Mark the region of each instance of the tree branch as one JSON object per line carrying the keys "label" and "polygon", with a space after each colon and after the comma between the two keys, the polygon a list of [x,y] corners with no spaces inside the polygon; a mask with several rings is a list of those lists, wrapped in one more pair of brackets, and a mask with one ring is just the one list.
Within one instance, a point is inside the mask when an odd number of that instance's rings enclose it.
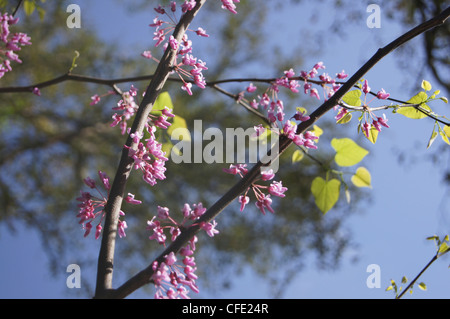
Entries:
{"label": "tree branch", "polygon": [[[122,202],[126,183],[132,168],[133,160],[128,155],[129,149],[124,146],[118,168],[112,185],[107,203],[105,207],[105,220],[100,251],[98,261],[97,278],[95,298],[109,298],[112,287],[112,281],[114,258],[115,242],[117,231],[117,227],[120,209]],[[177,51],[168,46],[147,89],[143,99],[136,114],[130,133],[142,133],[144,129],[149,114],[157,97],[167,80],[173,68],[176,57]],[[197,4],[192,10],[188,11],[184,14],[175,28],[173,35],[176,40],[180,43],[190,23],[195,16],[206,1],[207,0],[197,0]],[[129,135],[125,144],[135,150],[138,143],[133,143],[132,139]]]}
{"label": "tree branch", "polygon": [[[310,119],[298,125],[297,130],[297,134],[303,133],[322,116],[340,102],[340,99],[374,66],[383,58],[398,47],[420,34],[437,26],[443,24],[450,14],[450,6],[439,15],[427,21],[412,29],[376,52],[337,92],[319,107],[310,115]],[[186,244],[199,230],[199,224],[213,220],[216,216],[236,198],[246,190],[259,177],[261,166],[268,165],[266,160],[262,159],[249,170],[247,174],[200,217],[195,226],[192,226],[184,230],[170,246],[165,249],[156,259],[159,263],[164,262],[164,257],[171,252],[176,252]],[[153,274],[152,263],[141,271],[118,288],[110,293],[110,297],[119,298],[124,298],[144,285],[151,282],[151,278]],[[293,142],[285,136],[281,136],[280,141],[279,150],[272,148],[266,156],[270,156],[271,152],[275,152],[278,158]]]}

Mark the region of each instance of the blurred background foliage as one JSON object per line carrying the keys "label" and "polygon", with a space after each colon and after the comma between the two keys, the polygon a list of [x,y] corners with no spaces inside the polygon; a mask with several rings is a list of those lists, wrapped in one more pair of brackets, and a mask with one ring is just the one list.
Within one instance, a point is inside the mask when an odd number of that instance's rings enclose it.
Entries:
{"label": "blurred background foliage", "polygon": [[[91,95],[105,93],[112,88],[95,84],[67,81],[41,90],[42,95],[38,97],[30,93],[2,93],[0,101],[0,207],[0,222],[7,225],[12,232],[19,223],[38,231],[55,276],[70,259],[95,273],[96,255],[85,253],[99,246],[92,237],[85,239],[76,218],[79,191],[86,188],[82,182],[85,177],[97,178],[97,171],[101,170],[113,177],[125,139],[116,128],[110,128],[112,109],[120,98],[114,95],[103,98],[99,104],[90,106]],[[346,226],[346,218],[358,211],[358,202],[364,191],[352,189],[352,201],[350,205],[341,200],[336,208],[324,217],[316,207],[310,192],[311,181],[316,175],[324,173],[320,166],[307,158],[296,164],[291,163],[292,148],[282,156],[277,178],[289,189],[286,198],[274,200],[275,215],[263,216],[252,204],[240,213],[238,203],[232,203],[218,218],[220,235],[211,240],[202,235],[196,257],[201,288],[215,291],[231,286],[239,273],[250,267],[264,277],[274,296],[282,296],[282,289],[304,266],[310,255],[315,261],[315,266],[330,269],[338,267],[343,252],[356,244],[352,241],[351,232]],[[33,45],[22,50],[19,56],[25,63],[13,65],[13,70],[0,80],[0,87],[27,85],[51,79],[68,72],[76,50],[81,53],[73,73],[102,78],[116,78],[151,74],[157,65],[135,55],[125,55],[119,41],[105,43],[87,26],[72,33],[66,26],[66,8],[72,1],[53,0],[38,4],[46,12],[43,18],[38,14],[25,15],[19,11],[20,23],[13,29],[31,35]],[[208,1],[195,24],[214,31],[214,38],[193,51],[208,63],[207,81],[235,77],[280,76],[285,68],[294,67],[304,69],[302,57],[312,52],[296,43],[289,44],[298,47],[295,55],[285,55],[282,42],[270,47],[262,40],[268,11],[274,6],[301,5],[303,1],[273,1],[270,5],[264,1],[240,0],[239,15],[217,14],[218,1]],[[208,208],[237,181],[237,177],[221,172],[228,164],[176,164],[168,161],[166,179],[151,187],[143,182],[138,172],[133,172],[126,189],[145,203],[137,206],[124,204],[128,226],[126,238],[118,240],[114,273],[124,279],[148,264],[163,249],[147,239],[146,222],[155,214],[157,205],[170,207],[172,213],[179,216],[183,203],[201,203]],[[185,119],[189,129],[193,129],[193,120],[201,119],[204,128],[252,127],[260,122],[231,99],[211,89],[197,90],[189,97],[176,82],[168,82],[164,90],[170,92],[176,113]],[[427,34],[423,49],[428,55],[423,67],[432,70],[436,80],[449,88],[448,69],[448,24]],[[383,6],[392,11],[391,16],[406,28],[427,19],[442,9],[444,1],[398,1],[383,1]],[[331,162],[334,155],[326,146],[338,128],[325,120],[319,123],[326,133],[319,143],[324,146],[313,154],[323,162]],[[160,2],[138,0],[130,1],[116,0],[111,5],[123,7],[125,14],[151,9]],[[301,105],[312,111],[311,99],[285,92],[283,96],[285,106],[294,114],[295,107]],[[330,1],[341,14],[336,16],[336,27],[345,19],[351,21],[352,14],[349,1]],[[126,92],[132,83],[142,93],[149,83],[142,81],[117,85]],[[226,84],[226,89],[237,95],[248,83]],[[91,297],[94,282],[83,282],[83,296]],[[2,10],[11,12],[17,1],[8,1]],[[150,47],[153,43],[149,37],[142,40]],[[399,54],[410,54],[407,48]]]}

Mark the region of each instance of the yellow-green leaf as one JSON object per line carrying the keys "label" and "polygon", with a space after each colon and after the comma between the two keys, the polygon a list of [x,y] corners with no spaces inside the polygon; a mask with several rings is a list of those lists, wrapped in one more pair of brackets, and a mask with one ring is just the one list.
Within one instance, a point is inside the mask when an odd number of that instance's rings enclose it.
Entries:
{"label": "yellow-green leaf", "polygon": [[332,147],[335,149],[336,153],[335,158],[335,162],[340,166],[346,167],[347,166],[352,166],[360,162],[369,152],[365,149],[361,147],[349,138],[344,138],[340,139],[334,138],[331,142]]}
{"label": "yellow-green leaf", "polygon": [[[186,129],[187,131],[187,125],[185,119],[177,115],[176,114],[174,118],[173,116],[173,121],[171,126],[168,127],[167,132],[171,136],[175,129]],[[183,135],[183,140],[185,137],[183,133]],[[190,135],[189,133],[189,139],[187,140],[190,140]],[[181,130],[176,130],[179,131]]]}
{"label": "yellow-green leaf", "polygon": [[348,113],[346,114],[336,122],[339,124],[345,124],[351,121],[352,117],[352,114],[350,113]]}
{"label": "yellow-green leaf", "polygon": [[431,136],[429,140],[427,146],[427,150],[430,147],[435,140],[437,136],[438,133],[435,131],[433,131]]}
{"label": "yellow-green leaf", "polygon": [[438,252],[440,254],[446,253],[450,248],[446,242],[443,242],[440,246]]}
{"label": "yellow-green leaf", "polygon": [[156,111],[160,111],[164,109],[167,105],[168,108],[173,110],[174,107],[170,96],[168,92],[161,92],[156,100],[152,109],[152,112]]}
{"label": "yellow-green leaf", "polygon": [[424,80],[423,79],[421,86],[425,91],[430,91],[432,87],[430,83],[428,81]]}
{"label": "yellow-green leaf", "polygon": [[362,93],[361,90],[353,90],[348,92],[343,96],[342,100],[347,104],[351,106],[361,106],[362,103],[360,98]]}
{"label": "yellow-green leaf", "polygon": [[[402,107],[397,110],[397,113],[401,114],[409,118],[414,119],[421,119],[425,117],[427,117],[427,115],[420,111],[415,107]],[[428,105],[424,103],[428,98],[427,94],[424,92],[420,92],[414,96],[409,100],[406,102],[409,104],[416,104],[421,106],[424,110],[432,112]]]}
{"label": "yellow-green leaf", "polygon": [[298,162],[302,160],[304,156],[304,154],[301,150],[298,150],[294,151],[294,152],[292,156],[292,163],[294,163]]}
{"label": "yellow-green leaf", "polygon": [[418,284],[418,287],[422,290],[426,291],[427,289],[426,284],[422,282]]}
{"label": "yellow-green leaf", "polygon": [[368,136],[364,130],[363,133],[368,140],[372,143],[374,144],[376,143],[379,132],[375,127],[371,127],[369,130],[369,134]]}
{"label": "yellow-green leaf", "polygon": [[315,202],[317,206],[324,214],[328,212],[336,203],[339,198],[339,190],[341,182],[336,179],[332,179],[327,181],[320,177],[316,177],[313,181],[311,186],[311,190],[313,195],[315,199]]}
{"label": "yellow-green leaf", "polygon": [[439,131],[441,137],[444,142],[450,145],[450,143],[449,139],[447,135],[444,131]]}
{"label": "yellow-green leaf", "polygon": [[24,3],[24,10],[27,16],[31,15],[34,11],[36,7],[34,1],[30,0],[26,0]]}
{"label": "yellow-green leaf", "polygon": [[363,167],[359,167],[356,172],[352,177],[351,180],[353,184],[357,187],[367,187],[371,188],[371,177],[370,173],[367,169]]}
{"label": "yellow-green leaf", "polygon": [[313,128],[314,129],[310,132],[315,133],[313,134],[317,137],[319,137],[323,134],[323,130],[319,127],[316,125],[314,125]]}

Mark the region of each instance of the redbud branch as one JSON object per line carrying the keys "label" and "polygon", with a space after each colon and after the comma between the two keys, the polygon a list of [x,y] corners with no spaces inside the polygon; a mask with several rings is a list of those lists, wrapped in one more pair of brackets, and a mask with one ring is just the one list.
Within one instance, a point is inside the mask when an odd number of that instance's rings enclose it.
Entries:
{"label": "redbud branch", "polygon": [[[111,188],[108,200],[105,206],[105,221],[98,261],[97,280],[95,298],[108,298],[112,292],[112,281],[114,258],[115,242],[120,209],[124,195],[125,187],[132,168],[133,159],[128,156],[129,149],[136,149],[137,145],[129,135],[126,142],[126,147],[122,148],[122,153],[119,165],[113,182]],[[144,129],[149,114],[158,96],[167,80],[175,62],[177,51],[168,46],[160,62],[141,102],[133,123],[131,127],[130,133],[142,133]],[[190,23],[206,1],[207,0],[197,0],[196,6],[191,10],[186,12],[182,17],[173,32],[173,37],[180,42],[184,34]]]}
{"label": "redbud branch", "polygon": [[[447,19],[450,14],[450,7],[439,15],[426,22],[412,29],[376,52],[374,56],[365,63],[330,99],[326,101],[310,115],[310,119],[297,125],[297,134],[305,132],[307,128],[313,124],[323,115],[339,103],[341,99],[358,81],[365,74],[383,58],[395,49],[418,35],[426,31],[443,23]],[[240,195],[246,191],[259,177],[261,167],[265,165],[270,165],[270,162],[262,159],[250,169],[244,177],[238,182],[200,217],[197,225],[185,229],[170,246],[165,249],[156,259],[159,263],[164,261],[164,257],[171,252],[178,252],[199,230],[198,223],[211,221],[224,209]],[[149,266],[130,279],[114,291],[111,292],[111,297],[119,298],[123,298],[144,285],[151,282],[151,278],[153,274],[152,263]],[[279,149],[272,148],[266,156],[270,157],[272,152],[275,152],[277,158],[291,145],[292,140],[283,135],[280,138]]]}
{"label": "redbud branch", "polygon": [[401,294],[396,297],[396,299],[400,299],[414,284],[425,271],[430,267],[432,263],[438,259],[439,255],[438,253],[437,253],[420,272],[410,283]]}
{"label": "redbud branch", "polygon": [[23,1],[24,0],[19,0],[18,4],[17,5],[12,14],[12,16],[15,16]]}
{"label": "redbud branch", "polygon": [[[387,105],[376,107],[367,108],[370,112],[374,111],[385,110],[390,108],[394,108],[413,107],[417,110],[429,117],[445,125],[450,125],[450,122],[446,122],[443,120],[439,119],[436,115],[429,111],[421,107],[421,104],[412,104],[398,100],[394,100],[397,102],[402,103],[401,105]],[[341,101],[337,104],[347,109],[355,111],[362,111],[366,109],[363,107],[351,106],[342,101]]]}

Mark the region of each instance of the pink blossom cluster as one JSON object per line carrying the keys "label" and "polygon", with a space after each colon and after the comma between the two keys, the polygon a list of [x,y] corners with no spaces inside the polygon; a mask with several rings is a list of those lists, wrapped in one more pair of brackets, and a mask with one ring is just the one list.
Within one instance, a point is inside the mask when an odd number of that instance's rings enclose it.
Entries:
{"label": "pink blossom cluster", "polygon": [[[336,74],[335,78],[332,78],[329,74],[324,72],[318,76],[320,83],[323,88],[325,96],[325,99],[327,99],[333,95],[340,87],[340,84],[337,83],[336,79],[344,79],[348,76],[343,69],[341,72]],[[308,80],[314,79],[319,73],[319,69],[326,69],[325,65],[320,61],[313,66],[311,70],[307,71],[301,71],[300,74],[304,81],[304,93],[316,98],[320,100],[320,96],[318,90],[312,87],[312,84]]]}
{"label": "pink blossom cluster", "polygon": [[[364,94],[363,107],[363,112],[365,116],[361,117],[360,124],[364,133],[367,137],[370,136],[370,131],[373,127],[379,132],[381,132],[381,127],[383,126],[389,128],[385,114],[380,117],[376,116],[370,109],[368,106],[374,99],[385,100],[389,98],[390,94],[386,92],[383,88],[377,92],[376,96],[369,101],[367,101],[367,95],[372,91],[366,79],[363,83],[361,89]],[[336,121],[340,120],[349,113],[348,109],[344,107],[340,107],[336,116],[335,117]]]}
{"label": "pink blossom cluster", "polygon": [[[250,197],[247,195],[251,188],[255,196],[256,200],[255,206],[265,215],[266,209],[273,214],[275,212],[271,206],[272,202],[271,195],[283,198],[288,188],[282,185],[282,181],[274,181],[268,186],[254,183],[247,189],[243,195],[239,196],[240,210],[242,212],[247,204],[250,202]],[[224,172],[242,177],[246,175],[248,171],[245,164],[236,164],[238,165],[231,164],[229,168],[223,169]],[[272,169],[261,171],[261,181],[269,181],[273,179],[275,175]],[[263,192],[267,189],[267,193]]]}
{"label": "pink blossom cluster", "polygon": [[[192,42],[185,33],[180,42],[171,35],[167,38],[168,34],[174,30],[178,19],[175,13],[177,10],[177,5],[175,1],[171,1],[169,8],[159,5],[155,10],[158,14],[167,16],[169,21],[164,21],[157,16],[149,26],[155,28],[154,36],[153,38],[156,42],[155,46],[163,45],[164,51],[168,46],[177,52],[177,60],[174,64],[174,70],[180,77],[183,83],[181,88],[192,96],[192,83],[203,90],[206,86],[206,82],[202,72],[208,69],[205,62],[192,55]],[[181,12],[184,13],[193,9],[196,4],[196,0],[186,0],[181,6]],[[203,37],[210,37],[203,28],[200,27],[196,30],[188,30],[193,32],[197,35]],[[153,57],[150,50],[146,50],[141,55],[148,59],[158,60]],[[186,82],[185,78],[189,79]]]}
{"label": "pink blossom cluster", "polygon": [[[92,224],[94,220],[99,219],[97,225],[96,224],[95,238],[98,239],[102,230],[102,222],[105,215],[104,208],[106,204],[110,186],[109,178],[104,172],[100,171],[98,173],[101,183],[107,194],[103,194],[101,190],[97,186],[96,182],[88,176],[83,182],[89,187],[96,190],[99,196],[95,196],[88,192],[81,191],[81,196],[76,199],[78,201],[82,203],[78,204],[79,209],[79,213],[75,216],[80,219],[79,222],[82,226],[84,230],[84,237],[87,237],[90,233],[93,226]],[[126,221],[118,219],[118,233],[121,238],[126,236],[125,230],[127,227]],[[142,202],[135,199],[133,194],[129,193],[125,200],[127,203],[134,204],[139,204]],[[122,211],[120,211],[120,217],[122,218],[126,214]]]}
{"label": "pink blossom cluster", "polygon": [[[195,273],[196,268],[194,253],[196,249],[197,236],[193,236],[189,241],[187,245],[180,249],[178,253],[182,258],[181,263],[177,263],[176,255],[172,252],[165,257],[165,262],[159,263],[156,261],[152,264],[154,272],[152,278],[157,291],[154,298],[187,298],[188,291],[185,286],[197,293],[199,291],[195,281],[197,277]],[[219,233],[216,221],[208,222],[198,222],[198,220],[206,211],[201,202],[192,206],[186,203],[182,210],[183,219],[181,223],[176,222],[171,216],[168,208],[158,206],[157,211],[157,215],[147,222],[147,230],[153,231],[148,239],[153,240],[164,246],[169,235],[172,242],[180,235],[183,229],[196,225],[206,232],[208,236],[212,237]],[[187,222],[191,224],[186,226]]]}
{"label": "pink blossom cluster", "polygon": [[[25,33],[17,33],[11,34],[9,27],[17,23],[20,18],[15,18],[7,13],[2,14],[4,15],[0,15],[0,40],[4,44],[0,49],[0,61],[2,62],[0,65],[0,78],[2,78],[7,72],[12,71],[11,61],[14,61],[18,63],[22,63],[22,60],[20,60],[18,55],[16,52],[21,50],[22,45],[23,46],[29,45],[33,44],[30,42],[31,38]],[[35,89],[33,92],[36,94],[39,92]]]}

